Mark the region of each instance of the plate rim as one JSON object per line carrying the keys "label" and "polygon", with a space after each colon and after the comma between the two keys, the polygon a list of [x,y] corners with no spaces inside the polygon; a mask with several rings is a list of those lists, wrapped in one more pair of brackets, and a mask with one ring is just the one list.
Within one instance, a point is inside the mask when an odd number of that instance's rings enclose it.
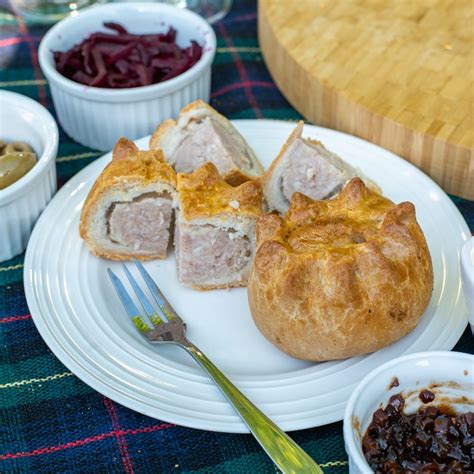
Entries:
{"label": "plate rim", "polygon": [[[60,361],[73,373],[92,388],[127,407],[149,416],[154,416],[132,404],[127,396],[123,396],[113,388],[109,389],[107,385],[93,375],[93,371],[89,371],[68,353],[65,347],[61,347],[61,341],[57,340],[58,351],[51,347],[48,338],[44,335],[51,335],[56,342],[57,337],[46,324],[42,326],[45,316],[41,314],[42,310],[37,300],[39,296],[37,292],[38,288],[33,285],[30,277],[33,277],[31,265],[33,260],[33,242],[39,239],[36,237],[38,225],[43,219],[44,213],[38,221],[32,234],[26,251],[24,267],[24,287],[27,301],[33,321],[44,341]],[[469,229],[462,215],[449,197],[434,181],[415,166],[402,158],[376,145],[359,138],[334,130],[306,123],[306,127],[311,127],[313,134],[317,132],[330,133],[336,137],[343,138],[345,142],[356,140],[363,146],[376,149],[390,155],[397,160],[410,171],[421,177],[439,193],[443,196],[451,211],[454,210],[460,225],[469,236]],[[211,421],[212,426],[205,422],[200,427],[193,423],[189,423],[186,417],[180,420],[180,415],[172,413],[173,420],[166,420],[166,417],[160,415],[160,420],[167,421],[190,427],[216,431],[239,433],[245,433],[249,431],[242,422],[219,422],[215,420]],[[67,181],[54,197],[52,201],[61,198],[63,194],[68,195],[68,191],[74,183],[79,183],[82,177],[90,176],[90,171],[86,170],[97,166],[97,162],[110,160],[111,151],[99,157],[82,169]],[[255,120],[251,119],[231,121],[244,124],[267,123],[283,124],[286,126],[295,123],[290,121],[270,119]],[[287,431],[312,427],[321,425],[321,422],[316,425],[310,423],[300,426],[288,427]],[[334,411],[328,414],[329,418],[324,424],[342,419],[341,416],[334,415]],[[96,384],[91,384],[87,373],[94,378]],[[149,136],[134,140],[138,142],[147,140]],[[466,329],[464,325],[460,335]],[[100,390],[95,386],[101,385]],[[455,341],[451,348],[455,346]]]}

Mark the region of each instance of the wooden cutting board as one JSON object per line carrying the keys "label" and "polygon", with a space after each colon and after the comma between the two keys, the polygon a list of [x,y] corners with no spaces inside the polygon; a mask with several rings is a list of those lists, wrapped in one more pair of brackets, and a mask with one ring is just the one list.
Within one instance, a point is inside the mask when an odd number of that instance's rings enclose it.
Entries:
{"label": "wooden cutting board", "polygon": [[474,200],[474,2],[470,0],[259,0],[258,24],[260,45],[267,65],[275,81],[291,104],[311,122],[350,133],[380,145],[409,160],[428,174],[448,192]]}

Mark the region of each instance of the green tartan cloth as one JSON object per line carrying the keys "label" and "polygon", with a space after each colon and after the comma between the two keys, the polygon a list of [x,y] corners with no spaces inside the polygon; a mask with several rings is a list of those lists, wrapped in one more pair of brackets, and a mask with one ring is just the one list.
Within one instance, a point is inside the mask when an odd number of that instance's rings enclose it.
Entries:
{"label": "green tartan cloth", "polygon": [[[112,473],[184,472],[189,473],[275,473],[275,467],[251,435],[224,434],[185,428],[141,415],[119,405],[96,392],[77,378],[52,354],[39,335],[28,311],[23,286],[23,254],[0,265],[0,472],[69,473],[95,472]],[[256,5],[254,0],[236,0],[230,15],[214,26],[219,43],[213,68],[212,105],[230,118],[271,118],[294,120],[301,118],[280,93],[266,70],[256,37]],[[19,22],[7,9],[9,5],[0,3],[0,43],[0,87],[26,95],[44,104],[54,114],[49,88],[38,66],[37,47],[47,28],[41,26]],[[329,473],[347,472],[347,457],[344,450],[342,422],[290,434]],[[57,165],[59,187],[103,153],[79,145],[61,131]],[[474,202],[452,198],[473,230],[474,224]],[[467,330],[455,349],[459,351],[474,353],[473,339]]]}

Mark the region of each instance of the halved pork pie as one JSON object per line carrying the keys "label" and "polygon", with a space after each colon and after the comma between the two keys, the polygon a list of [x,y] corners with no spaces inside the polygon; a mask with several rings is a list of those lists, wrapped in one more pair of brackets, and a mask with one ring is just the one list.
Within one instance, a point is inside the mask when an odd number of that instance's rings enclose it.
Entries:
{"label": "halved pork pie", "polygon": [[160,151],[139,151],[134,143],[122,137],[113,150],[112,160],[99,176],[86,199],[82,212],[80,224],[80,234],[89,248],[95,255],[116,260],[165,258],[170,239],[170,230],[173,220],[173,212],[176,202],[176,175],[171,166],[165,162]]}
{"label": "halved pork pie", "polygon": [[176,172],[190,173],[209,161],[213,163],[226,181],[232,185],[236,185],[263,175],[263,169],[256,156],[243,137],[228,120],[205,102],[198,100],[188,105],[182,109],[177,120],[167,120],[158,127],[152,136],[150,142],[150,149],[162,149],[166,160],[174,167]]}
{"label": "halved pork pie", "polygon": [[213,164],[208,163],[190,174],[178,173],[177,180],[179,207],[176,216],[175,241],[178,277],[184,285],[200,290],[246,286],[248,276],[255,251],[255,227],[257,219],[262,215],[263,199],[261,184],[257,181],[248,181],[234,188],[224,181]]}
{"label": "halved pork pie", "polygon": [[318,141],[308,138],[302,138],[302,134],[304,123],[300,121],[283,146],[279,154],[266,172],[262,179],[264,193],[269,209],[283,213],[288,210],[292,196],[296,191],[316,200],[327,199],[337,194],[348,180],[356,176],[362,177],[361,173],[345,162],[338,156],[328,150]]}

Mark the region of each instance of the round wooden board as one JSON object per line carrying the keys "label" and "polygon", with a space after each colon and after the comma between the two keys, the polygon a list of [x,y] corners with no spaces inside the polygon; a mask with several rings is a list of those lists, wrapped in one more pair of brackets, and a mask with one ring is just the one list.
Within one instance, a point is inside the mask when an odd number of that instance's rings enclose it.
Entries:
{"label": "round wooden board", "polygon": [[471,0],[259,0],[259,40],[266,63],[275,81],[292,105],[311,122],[350,133],[378,144],[409,160],[428,174],[448,192],[474,200],[474,132],[473,115],[474,93],[474,5]]}

